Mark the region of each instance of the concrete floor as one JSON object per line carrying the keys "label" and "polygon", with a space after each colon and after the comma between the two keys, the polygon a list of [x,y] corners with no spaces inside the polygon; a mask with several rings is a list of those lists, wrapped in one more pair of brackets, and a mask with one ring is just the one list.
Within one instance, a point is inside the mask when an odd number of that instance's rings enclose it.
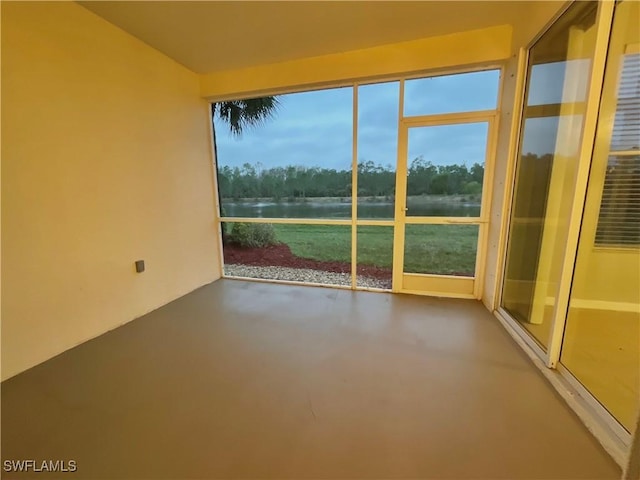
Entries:
{"label": "concrete floor", "polygon": [[478,302],[222,280],[200,289],[118,329],[79,346],[2,384],[2,459],[76,459],[79,471],[61,478],[344,478],[509,478],[619,478],[621,472],[497,322]]}

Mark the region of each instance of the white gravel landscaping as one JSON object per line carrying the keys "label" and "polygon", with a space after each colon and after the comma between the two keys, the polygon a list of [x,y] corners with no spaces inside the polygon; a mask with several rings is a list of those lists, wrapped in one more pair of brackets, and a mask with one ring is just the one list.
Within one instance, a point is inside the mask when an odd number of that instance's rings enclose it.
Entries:
{"label": "white gravel landscaping", "polygon": [[[302,269],[274,266],[257,266],[234,264],[224,264],[225,275],[232,277],[241,277],[265,279],[316,283],[334,285],[343,285],[347,286],[351,285],[351,279],[350,274],[330,272],[308,269]],[[388,282],[374,278],[358,276],[358,286],[369,288],[389,288]]]}

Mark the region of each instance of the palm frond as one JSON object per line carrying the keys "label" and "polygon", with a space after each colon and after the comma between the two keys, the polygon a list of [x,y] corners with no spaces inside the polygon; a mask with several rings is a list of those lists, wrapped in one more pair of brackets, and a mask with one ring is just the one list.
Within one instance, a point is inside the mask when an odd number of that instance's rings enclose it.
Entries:
{"label": "palm frond", "polygon": [[254,127],[261,124],[266,120],[273,116],[277,110],[279,103],[277,97],[262,97],[258,98],[220,102],[212,104],[212,116],[216,115],[228,125],[232,134],[239,135],[248,127]]}

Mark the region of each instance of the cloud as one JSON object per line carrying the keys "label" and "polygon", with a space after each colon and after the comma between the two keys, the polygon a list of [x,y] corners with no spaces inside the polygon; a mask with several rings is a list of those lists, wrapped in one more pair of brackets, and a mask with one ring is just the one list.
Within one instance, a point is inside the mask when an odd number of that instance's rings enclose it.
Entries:
{"label": "cloud", "polygon": [[410,116],[460,112],[482,110],[491,110],[497,108],[499,80],[499,70],[491,70],[457,75],[436,77],[408,80],[405,84],[404,114]]}
{"label": "cloud", "polygon": [[488,132],[488,123],[469,123],[463,124],[412,128],[409,132],[408,151],[409,162],[420,155],[435,165],[465,164],[469,166],[478,163],[483,164],[485,160],[486,145]]}
{"label": "cloud", "polygon": [[[353,107],[353,88],[348,87],[279,96],[280,107],[273,118],[258,127],[246,130],[240,138],[228,135],[228,129],[221,121],[216,121],[217,147],[220,166],[237,166],[262,162],[263,168],[280,167],[292,165],[318,166],[328,168],[349,169],[352,161]],[[495,108],[499,75],[499,71],[491,71],[444,77],[406,81],[406,113],[424,114]],[[360,86],[358,90],[358,160],[395,166],[397,155],[399,82],[387,82]],[[486,145],[486,124],[469,124],[446,127],[424,127],[417,129],[410,136],[409,154],[410,160],[419,154],[436,164],[467,163],[483,162]]]}
{"label": "cloud", "polygon": [[[228,134],[217,135],[217,143],[220,166],[239,166],[245,163],[261,162],[265,168],[293,165],[319,166],[342,169],[350,167],[352,154],[352,89],[348,88],[284,95],[280,97],[280,106],[274,118],[257,127],[244,132],[241,137],[234,137]],[[216,126],[219,131],[226,128],[218,122]]]}

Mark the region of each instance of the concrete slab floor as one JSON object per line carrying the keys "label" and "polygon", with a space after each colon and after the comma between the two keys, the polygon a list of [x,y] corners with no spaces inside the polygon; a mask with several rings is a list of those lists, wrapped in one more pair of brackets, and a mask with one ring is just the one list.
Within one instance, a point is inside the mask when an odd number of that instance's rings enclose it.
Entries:
{"label": "concrete slab floor", "polygon": [[[78,472],[55,475],[59,478],[209,478],[447,478],[518,479],[620,478],[619,469],[488,311],[478,302],[223,280],[204,287],[126,325],[71,350],[2,384],[2,459],[76,460]],[[44,472],[31,477],[47,478]]]}

